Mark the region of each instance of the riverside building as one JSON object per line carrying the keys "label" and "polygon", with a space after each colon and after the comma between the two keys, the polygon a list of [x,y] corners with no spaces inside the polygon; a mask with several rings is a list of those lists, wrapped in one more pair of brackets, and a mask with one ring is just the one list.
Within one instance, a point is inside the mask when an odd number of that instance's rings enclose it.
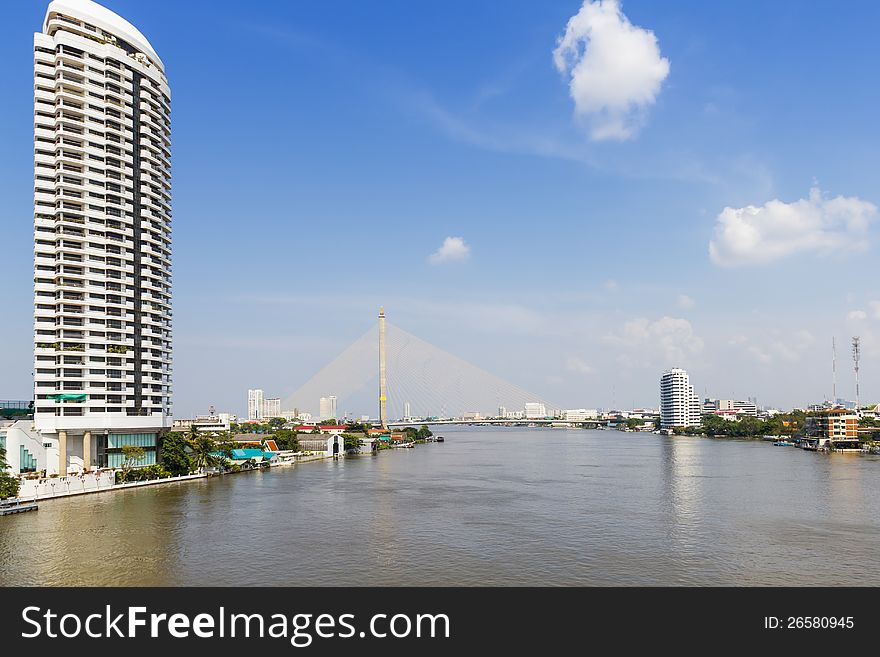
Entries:
{"label": "riverside building", "polygon": [[33,455],[43,469],[60,474],[123,463],[122,446],[141,446],[146,454],[139,465],[157,462],[158,438],[172,422],[170,90],[162,61],[145,37],[123,18],[90,0],[54,0],[48,7],[42,31],[34,35],[34,243],[35,319],[34,332],[35,412],[32,426],[22,427],[21,448]]}
{"label": "riverside building", "polygon": [[337,414],[337,397],[332,395],[327,397],[321,397],[319,401],[319,414],[321,420],[331,419],[335,419]]}
{"label": "riverside building", "polygon": [[839,450],[859,450],[858,423],[858,415],[853,411],[837,408],[822,411],[806,419],[807,445],[814,447],[832,447]]}
{"label": "riverside building", "polygon": [[698,426],[701,422],[701,403],[690,382],[688,373],[684,370],[679,368],[674,368],[662,373],[660,381],[660,412],[661,428],[666,429],[681,427]]}

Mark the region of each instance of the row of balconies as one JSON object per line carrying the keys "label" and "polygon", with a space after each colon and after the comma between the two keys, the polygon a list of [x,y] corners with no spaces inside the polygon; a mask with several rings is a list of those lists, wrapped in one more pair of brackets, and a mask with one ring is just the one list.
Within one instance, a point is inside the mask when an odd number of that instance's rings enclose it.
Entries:
{"label": "row of balconies", "polygon": [[[70,383],[76,385],[87,385],[97,387],[101,387],[109,383],[122,387],[134,383],[134,375],[131,367],[127,370],[112,374],[107,370],[102,370],[91,364],[80,372],[75,369],[68,368],[60,368],[53,370],[49,368],[37,368],[34,374],[36,382],[42,383],[44,388],[49,383]],[[148,381],[160,383],[147,383],[151,390],[155,387],[162,388],[162,376],[167,376],[166,371],[158,367],[142,367],[142,381],[146,376]],[[99,374],[100,371],[108,372]]]}

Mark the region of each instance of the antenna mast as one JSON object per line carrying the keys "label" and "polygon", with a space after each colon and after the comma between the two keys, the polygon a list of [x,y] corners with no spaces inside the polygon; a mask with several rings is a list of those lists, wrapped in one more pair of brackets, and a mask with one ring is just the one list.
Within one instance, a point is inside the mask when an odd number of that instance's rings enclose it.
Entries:
{"label": "antenna mast", "polygon": [[854,365],[855,379],[856,403],[856,413],[859,414],[860,404],[859,377],[860,351],[860,336],[856,336],[852,338],[852,353]]}
{"label": "antenna mast", "polygon": [[835,405],[837,400],[836,385],[836,340],[834,336],[832,338],[832,397],[831,401],[833,406]]}

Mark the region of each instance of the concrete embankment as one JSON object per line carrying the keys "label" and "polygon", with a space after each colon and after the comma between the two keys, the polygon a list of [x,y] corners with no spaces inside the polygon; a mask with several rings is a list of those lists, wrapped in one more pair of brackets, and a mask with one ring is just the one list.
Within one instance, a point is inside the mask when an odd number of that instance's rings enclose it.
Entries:
{"label": "concrete embankment", "polygon": [[[96,473],[79,474],[60,477],[22,480],[18,498],[23,501],[39,501],[73,496],[121,490],[202,479],[212,476],[225,476],[231,474],[239,474],[233,472],[185,475],[137,482],[115,483],[115,470],[107,470]],[[302,463],[333,458],[333,455],[313,454],[295,459],[270,464],[267,468],[287,467]],[[246,469],[239,472],[254,472],[261,468]]]}

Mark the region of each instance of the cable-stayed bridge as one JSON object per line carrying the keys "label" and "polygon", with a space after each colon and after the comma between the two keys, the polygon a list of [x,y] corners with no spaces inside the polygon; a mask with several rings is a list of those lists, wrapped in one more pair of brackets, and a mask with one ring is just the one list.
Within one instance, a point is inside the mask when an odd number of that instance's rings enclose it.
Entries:
{"label": "cable-stayed bridge", "polygon": [[[352,414],[368,413],[373,418],[379,410],[382,393],[380,389],[380,345],[384,332],[386,382],[385,391],[387,410],[386,422],[411,418],[458,418],[470,413],[480,413],[483,417],[496,415],[500,406],[512,411],[522,411],[527,403],[543,404],[548,412],[559,407],[546,399],[443,350],[386,321],[380,310],[380,321],[283,401],[283,408],[305,410],[314,413],[321,397],[336,396],[339,414],[346,412]],[[384,331],[379,328],[384,321]]]}

